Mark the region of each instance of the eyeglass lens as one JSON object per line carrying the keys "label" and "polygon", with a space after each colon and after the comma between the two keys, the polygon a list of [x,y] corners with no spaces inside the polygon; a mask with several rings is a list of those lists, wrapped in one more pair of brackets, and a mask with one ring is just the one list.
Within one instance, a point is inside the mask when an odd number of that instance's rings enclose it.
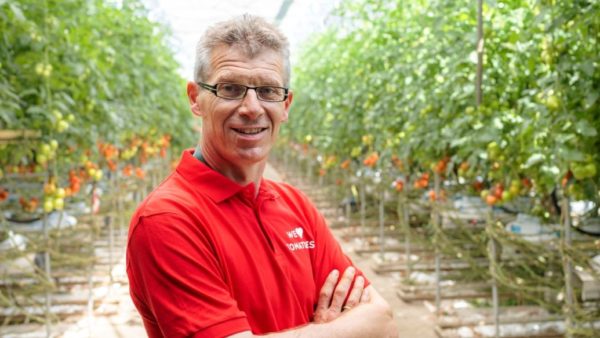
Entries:
{"label": "eyeglass lens", "polygon": [[263,86],[254,88],[250,88],[243,85],[235,84],[217,84],[217,95],[224,98],[233,99],[239,99],[244,97],[248,89],[255,89],[257,95],[260,100],[269,101],[281,101],[285,99],[285,91],[283,88],[268,86]]}

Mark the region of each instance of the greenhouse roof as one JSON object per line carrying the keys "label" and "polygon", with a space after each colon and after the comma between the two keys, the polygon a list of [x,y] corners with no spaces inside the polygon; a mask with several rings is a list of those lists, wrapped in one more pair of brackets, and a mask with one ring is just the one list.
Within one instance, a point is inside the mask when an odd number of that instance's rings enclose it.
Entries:
{"label": "greenhouse roof", "polygon": [[292,62],[300,44],[312,33],[321,30],[326,24],[329,13],[340,0],[249,0],[207,1],[165,0],[144,0],[150,10],[151,19],[165,23],[171,27],[174,37],[172,45],[175,50],[177,59],[181,63],[180,73],[186,78],[190,78],[193,71],[194,47],[201,33],[210,25],[233,16],[248,13],[262,16],[274,22],[278,22],[281,28],[290,40],[292,56]]}

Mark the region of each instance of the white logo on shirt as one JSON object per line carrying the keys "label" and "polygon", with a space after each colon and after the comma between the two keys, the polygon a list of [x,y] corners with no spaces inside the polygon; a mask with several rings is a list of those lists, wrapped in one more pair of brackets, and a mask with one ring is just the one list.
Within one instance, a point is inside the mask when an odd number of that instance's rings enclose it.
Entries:
{"label": "white logo on shirt", "polygon": [[[286,244],[289,250],[292,251],[307,249],[313,249],[315,248],[315,244],[314,240],[310,240],[312,241],[301,241],[297,242],[289,243]],[[304,232],[303,228],[299,227],[298,227],[290,231],[287,231],[287,235],[289,239],[303,239]]]}
{"label": "white logo on shirt", "polygon": [[297,238],[303,238],[303,230],[301,227],[297,227],[297,228],[287,232],[287,234],[290,239]]}

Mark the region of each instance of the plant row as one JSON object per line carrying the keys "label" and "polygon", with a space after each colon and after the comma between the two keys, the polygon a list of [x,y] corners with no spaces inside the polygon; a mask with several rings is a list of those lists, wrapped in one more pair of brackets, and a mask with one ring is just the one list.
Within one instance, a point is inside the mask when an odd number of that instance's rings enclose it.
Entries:
{"label": "plant row", "polygon": [[[471,1],[398,1],[360,0],[343,2],[332,17],[333,25],[307,43],[295,69],[293,83],[295,99],[288,128],[283,129],[283,141],[302,148],[320,161],[322,176],[340,168],[350,171],[366,169],[377,171],[392,180],[399,174],[406,178],[395,186],[400,190],[407,184],[416,189],[431,188],[435,171],[443,177],[456,177],[456,183],[464,184],[469,193],[478,193],[489,205],[507,203],[520,195],[532,196],[546,202],[560,190],[574,199],[598,201],[600,154],[600,75],[598,41],[600,37],[600,4],[596,1],[537,1],[483,2],[483,40],[477,44],[477,5]],[[478,105],[476,99],[477,45],[483,52],[482,102]],[[542,207],[539,213],[549,218],[553,211]]]}
{"label": "plant row", "polygon": [[[167,149],[171,146],[178,148],[189,145],[193,138],[191,118],[184,95],[185,82],[177,72],[178,65],[168,44],[169,32],[167,28],[148,19],[148,14],[141,1],[127,1],[120,4],[103,0],[87,1],[83,0],[53,1],[16,0],[0,3],[0,179],[38,173],[44,182],[44,201],[40,201],[40,196],[20,196],[24,210],[35,210],[38,204],[43,204],[45,210],[62,209],[62,198],[78,192],[84,180],[101,180],[103,173],[120,171],[124,175],[144,176],[143,164],[151,157],[167,157]],[[0,199],[7,199],[9,192],[0,185]]]}

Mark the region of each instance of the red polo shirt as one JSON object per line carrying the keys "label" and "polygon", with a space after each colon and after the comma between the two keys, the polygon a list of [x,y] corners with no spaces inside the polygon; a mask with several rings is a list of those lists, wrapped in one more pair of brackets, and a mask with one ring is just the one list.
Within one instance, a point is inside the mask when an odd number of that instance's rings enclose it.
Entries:
{"label": "red polo shirt", "polygon": [[127,270],[130,282],[130,292],[150,337],[224,337],[247,330],[257,334],[279,331],[309,323],[312,319],[320,289],[331,270],[336,269],[343,272],[352,263],[343,253],[327,227],[323,218],[303,194],[291,186],[262,179],[257,199],[254,198],[254,184],[241,186],[208,167],[193,156],[189,149],[183,155],[177,168],[139,207],[131,220],[127,252]]}

